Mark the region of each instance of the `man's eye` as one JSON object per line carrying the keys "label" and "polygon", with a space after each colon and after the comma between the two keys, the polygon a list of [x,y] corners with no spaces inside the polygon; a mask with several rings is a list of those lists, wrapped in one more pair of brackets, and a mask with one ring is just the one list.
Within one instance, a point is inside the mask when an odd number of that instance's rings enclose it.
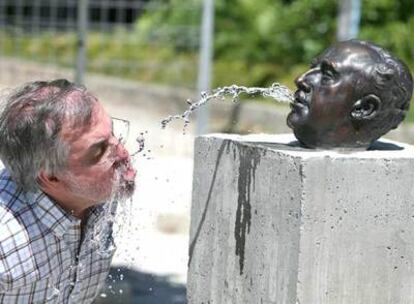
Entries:
{"label": "man's eye", "polygon": [[106,150],[106,147],[103,146],[101,147],[97,150],[95,152],[93,156],[93,157],[95,160],[99,160],[104,154]]}

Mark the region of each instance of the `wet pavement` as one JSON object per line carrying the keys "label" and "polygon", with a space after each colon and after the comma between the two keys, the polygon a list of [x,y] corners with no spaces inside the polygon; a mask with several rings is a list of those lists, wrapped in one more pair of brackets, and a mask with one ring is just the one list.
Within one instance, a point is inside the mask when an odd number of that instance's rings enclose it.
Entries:
{"label": "wet pavement", "polygon": [[185,285],[171,282],[171,279],[167,276],[161,276],[134,270],[123,267],[119,268],[113,267],[110,272],[105,287],[93,303],[96,304],[160,304],[164,303],[173,304],[183,304],[187,303],[186,298],[186,290]]}

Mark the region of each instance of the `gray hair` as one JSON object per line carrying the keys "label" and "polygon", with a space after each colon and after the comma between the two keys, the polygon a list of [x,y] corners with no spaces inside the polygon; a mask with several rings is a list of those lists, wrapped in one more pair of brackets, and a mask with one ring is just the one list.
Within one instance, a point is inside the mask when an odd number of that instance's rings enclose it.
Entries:
{"label": "gray hair", "polygon": [[82,128],[90,125],[93,104],[97,101],[95,97],[87,92],[85,88],[63,79],[51,81],[39,81],[28,83],[12,92],[6,99],[0,115],[0,158],[16,183],[26,191],[35,191],[39,188],[38,177],[40,170],[44,170],[49,174],[54,174],[65,169],[69,152],[69,148],[66,142],[60,136],[63,124],[69,124],[69,128]]}

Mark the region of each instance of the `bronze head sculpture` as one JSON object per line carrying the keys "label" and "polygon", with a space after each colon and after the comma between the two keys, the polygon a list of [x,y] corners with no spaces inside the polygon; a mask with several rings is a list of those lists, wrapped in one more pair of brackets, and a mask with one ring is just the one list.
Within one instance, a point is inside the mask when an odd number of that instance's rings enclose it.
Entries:
{"label": "bronze head sculpture", "polygon": [[367,148],[377,139],[392,129],[396,128],[405,117],[408,110],[413,88],[413,79],[405,64],[380,47],[368,42],[357,40],[350,40],[335,44],[327,49],[313,61],[310,69],[295,80],[297,88],[294,101],[287,119],[288,124],[301,144],[310,148]]}

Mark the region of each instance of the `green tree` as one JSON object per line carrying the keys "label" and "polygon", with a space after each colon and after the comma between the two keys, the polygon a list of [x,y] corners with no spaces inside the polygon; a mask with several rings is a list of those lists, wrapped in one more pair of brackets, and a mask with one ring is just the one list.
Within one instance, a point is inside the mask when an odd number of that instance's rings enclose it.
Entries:
{"label": "green tree", "polygon": [[[336,34],[338,2],[330,0],[215,0],[215,16],[214,85],[226,85],[234,82],[247,85],[265,85],[296,73],[309,63],[312,58],[336,40]],[[362,0],[361,30],[359,38],[373,41],[391,50],[413,67],[414,57],[414,44],[411,35],[414,29],[414,0]],[[197,51],[193,43],[197,38],[201,15],[201,0],[162,0],[161,3],[167,4],[170,9],[149,13],[137,22],[137,32],[141,38],[154,39],[155,33],[162,32],[170,36],[167,43],[175,52],[188,53]],[[180,28],[180,25],[192,26],[195,31],[167,32],[173,28]]]}
{"label": "green tree", "polygon": [[393,1],[389,0],[384,0],[374,1],[364,0],[362,7],[361,29],[360,38],[372,41],[390,50],[407,63],[412,68],[414,68],[414,42],[411,38],[414,28],[414,1],[410,0]]}

